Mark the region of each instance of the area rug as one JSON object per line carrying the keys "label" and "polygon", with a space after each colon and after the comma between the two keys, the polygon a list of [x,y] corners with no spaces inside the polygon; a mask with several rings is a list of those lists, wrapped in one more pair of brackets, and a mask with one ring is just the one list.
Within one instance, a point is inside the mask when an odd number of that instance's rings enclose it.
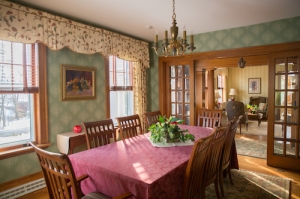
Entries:
{"label": "area rug", "polygon": [[[263,174],[258,173],[245,170],[232,170],[233,181],[234,185],[230,185],[230,180],[227,178],[224,179],[224,187],[225,197],[221,198],[236,199],[279,199],[277,198],[284,199],[289,199],[290,197],[291,183],[291,179],[285,178]],[[205,191],[206,199],[213,199],[217,198],[215,192],[214,186],[212,183]]]}
{"label": "area rug", "polygon": [[[255,140],[245,137],[241,137],[239,138],[235,137],[236,147],[237,153],[238,155],[249,156],[253,157],[266,159],[267,155],[267,141]],[[275,153],[278,154],[283,154],[283,147],[282,143],[277,142],[276,144],[275,142]],[[295,149],[290,147],[287,147],[286,149],[287,151],[285,152],[289,155],[295,155]]]}
{"label": "area rug", "polygon": [[266,158],[267,156],[267,142],[265,141],[258,140],[254,140],[247,138],[244,137],[238,138],[236,136],[235,140],[236,144],[237,154],[240,155],[249,156],[259,158]]}

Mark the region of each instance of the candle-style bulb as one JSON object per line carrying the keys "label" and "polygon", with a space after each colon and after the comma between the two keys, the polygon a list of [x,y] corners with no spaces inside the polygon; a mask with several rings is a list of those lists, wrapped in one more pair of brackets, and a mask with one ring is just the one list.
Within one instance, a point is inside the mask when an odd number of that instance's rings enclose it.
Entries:
{"label": "candle-style bulb", "polygon": [[194,43],[193,31],[191,31],[190,39],[190,43]]}
{"label": "candle-style bulb", "polygon": [[156,29],[154,41],[156,44],[158,41],[158,31]]}

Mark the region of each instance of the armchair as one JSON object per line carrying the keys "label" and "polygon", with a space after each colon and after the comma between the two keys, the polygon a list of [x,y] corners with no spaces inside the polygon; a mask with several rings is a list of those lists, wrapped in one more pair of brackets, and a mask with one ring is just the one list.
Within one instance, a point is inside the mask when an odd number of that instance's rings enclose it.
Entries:
{"label": "armchair", "polygon": [[245,107],[243,102],[235,101],[228,101],[226,104],[226,111],[228,119],[228,121],[235,120],[237,120],[241,115],[244,116],[240,119],[239,123],[240,129],[240,135],[241,133],[241,124],[245,124],[246,128],[246,132],[248,129],[248,120],[247,113],[245,111]]}
{"label": "armchair", "polygon": [[250,99],[249,104],[252,105],[257,105],[258,109],[257,107],[256,113],[260,113],[263,114],[261,121],[262,120],[267,121],[268,117],[268,98],[266,97],[257,96],[254,96],[250,97]]}

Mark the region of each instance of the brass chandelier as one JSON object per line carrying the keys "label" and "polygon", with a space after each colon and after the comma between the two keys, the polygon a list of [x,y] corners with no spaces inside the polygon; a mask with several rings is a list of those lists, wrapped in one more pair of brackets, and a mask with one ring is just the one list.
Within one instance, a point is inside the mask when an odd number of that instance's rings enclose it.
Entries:
{"label": "brass chandelier", "polygon": [[184,26],[183,35],[181,41],[177,41],[178,32],[178,28],[176,25],[175,3],[175,0],[173,0],[173,13],[172,17],[173,21],[173,25],[170,29],[172,39],[171,37],[170,42],[168,39],[168,32],[169,31],[165,30],[165,37],[164,37],[161,49],[162,54],[159,54],[158,51],[160,48],[158,45],[158,37],[157,30],[155,36],[153,48],[157,55],[160,55],[169,56],[170,54],[174,56],[179,56],[184,55],[187,47],[191,52],[192,53],[194,49],[196,49],[194,46],[194,39],[192,34],[190,37],[190,44],[187,43],[186,36],[186,31]]}

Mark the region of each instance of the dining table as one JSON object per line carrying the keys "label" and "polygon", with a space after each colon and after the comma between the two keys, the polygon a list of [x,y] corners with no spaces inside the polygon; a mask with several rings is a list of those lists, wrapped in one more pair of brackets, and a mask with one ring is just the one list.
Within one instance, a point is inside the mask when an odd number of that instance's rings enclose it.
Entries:
{"label": "dining table", "polygon": [[[128,191],[132,193],[136,199],[181,199],[183,194],[183,186],[185,173],[188,161],[190,157],[193,146],[193,144],[188,143],[181,145],[156,146],[150,139],[150,133],[144,134],[88,150],[69,155],[76,177],[78,177],[83,174],[88,174],[89,178],[81,182],[82,191],[86,194],[94,191],[98,191],[107,195],[107,196],[114,197]],[[180,129],[186,129],[189,133],[194,135],[196,140],[207,136],[211,134],[213,130],[212,128],[184,125],[180,125]],[[232,162],[233,168],[238,168],[237,155],[235,155]]]}

